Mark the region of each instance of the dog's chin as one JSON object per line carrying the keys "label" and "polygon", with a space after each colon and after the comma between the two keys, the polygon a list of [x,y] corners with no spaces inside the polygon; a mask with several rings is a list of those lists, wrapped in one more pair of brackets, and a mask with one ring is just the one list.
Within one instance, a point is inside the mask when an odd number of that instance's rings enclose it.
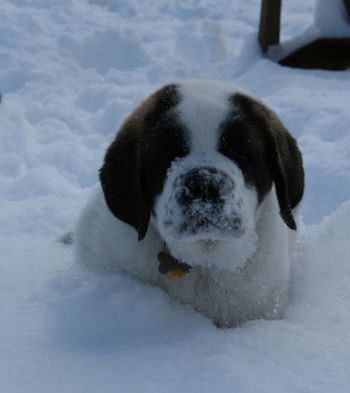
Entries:
{"label": "dog's chin", "polygon": [[223,241],[216,239],[205,238],[197,239],[180,239],[182,240],[174,239],[168,239],[166,243],[170,251],[173,256],[181,261],[191,265],[191,267],[207,267],[213,265],[213,256],[215,260],[217,256],[216,254],[220,254],[223,245]]}
{"label": "dog's chin", "polygon": [[256,238],[255,233],[250,236],[237,237],[227,234],[221,234],[215,233],[211,236],[207,233],[201,235],[199,234],[177,238],[168,237],[164,240],[172,256],[181,261],[188,264],[193,268],[208,268],[222,270],[222,269],[235,270],[241,266],[255,251],[255,242]]}
{"label": "dog's chin", "polygon": [[197,241],[200,247],[207,251],[211,251],[218,247],[219,247],[220,241],[217,239],[201,239]]}
{"label": "dog's chin", "polygon": [[201,238],[189,239],[186,241],[181,241],[181,244],[186,248],[192,248],[196,250],[198,254],[199,255],[203,258],[202,254],[206,255],[208,252],[211,253],[215,253],[216,251],[220,252],[220,247],[223,247],[223,243],[228,240],[219,239],[216,237],[208,238],[210,237],[199,237]]}

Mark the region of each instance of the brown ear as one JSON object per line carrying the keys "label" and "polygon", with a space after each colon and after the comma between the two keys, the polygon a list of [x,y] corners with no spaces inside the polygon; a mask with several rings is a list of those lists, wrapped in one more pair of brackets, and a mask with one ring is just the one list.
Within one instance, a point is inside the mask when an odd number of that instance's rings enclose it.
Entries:
{"label": "brown ear", "polygon": [[280,210],[280,214],[283,220],[290,229],[296,230],[297,226],[291,210],[298,205],[302,197],[304,189],[304,176],[301,153],[298,148],[295,140],[277,119],[274,119],[273,126],[278,128],[272,129],[270,128],[268,132],[268,163],[274,183]]}
{"label": "brown ear", "polygon": [[140,175],[139,141],[139,131],[136,126],[125,124],[115,140],[108,149],[104,159],[104,163],[100,171],[100,179],[106,202],[109,208],[116,217],[126,223],[134,227],[138,233],[138,240],[142,240],[145,236],[148,226],[150,215],[150,209],[144,199],[140,184],[141,180]]}
{"label": "brown ear", "polygon": [[[154,93],[137,107],[125,121],[115,140],[108,149],[100,173],[100,180],[108,207],[117,218],[134,227],[138,233],[138,239],[142,240],[146,234],[151,214],[152,198],[146,196],[146,188],[141,186],[145,184],[145,178],[141,178],[141,172],[145,172],[141,165],[141,153],[149,148],[145,143],[147,131],[159,131],[160,118],[166,122],[165,114],[179,102],[179,97],[176,85],[167,85]],[[168,129],[166,125],[162,125],[164,130]]]}
{"label": "brown ear", "polygon": [[283,220],[290,229],[295,230],[297,229],[296,223],[292,213],[292,209],[290,201],[289,194],[288,184],[286,180],[286,174],[283,168],[283,164],[281,159],[278,145],[272,134],[269,139],[269,145],[268,149],[269,159],[269,166],[275,186],[278,201],[280,209],[280,214]]}
{"label": "brown ear", "polygon": [[[230,98],[233,105],[233,122],[228,122],[226,126],[233,127],[239,139],[233,141],[233,145],[242,146],[251,154],[250,160],[255,162],[255,166],[261,164],[257,171],[250,171],[248,158],[238,153],[234,160],[249,174],[248,179],[256,186],[260,202],[270,189],[273,181],[275,188],[281,217],[288,227],[295,230],[296,224],[292,211],[301,201],[304,189],[304,175],[302,157],[294,138],[283,125],[275,113],[261,102],[241,93],[236,93]],[[229,156],[221,147],[221,152]],[[239,140],[240,134],[245,136]],[[222,133],[221,137],[226,134]]]}

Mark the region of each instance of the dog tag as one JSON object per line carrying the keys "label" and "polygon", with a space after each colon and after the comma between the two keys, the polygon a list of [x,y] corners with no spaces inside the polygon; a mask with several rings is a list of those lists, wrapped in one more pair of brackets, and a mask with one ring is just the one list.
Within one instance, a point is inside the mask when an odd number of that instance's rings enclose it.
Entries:
{"label": "dog tag", "polygon": [[159,272],[162,274],[166,274],[168,277],[176,279],[182,278],[187,273],[191,271],[191,266],[185,263],[181,262],[175,258],[167,251],[160,251],[157,256],[160,263],[159,266]]}
{"label": "dog tag", "polygon": [[176,270],[172,270],[167,273],[168,276],[174,279],[178,279],[183,277],[186,273],[184,271]]}

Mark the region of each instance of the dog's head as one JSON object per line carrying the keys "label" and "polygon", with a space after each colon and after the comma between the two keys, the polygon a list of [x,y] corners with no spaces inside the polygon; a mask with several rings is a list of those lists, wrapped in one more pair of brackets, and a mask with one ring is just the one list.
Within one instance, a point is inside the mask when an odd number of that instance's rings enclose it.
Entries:
{"label": "dog's head", "polygon": [[260,102],[222,82],[194,81],[164,87],[149,97],[128,117],[107,152],[100,173],[100,178],[107,204],[115,216],[136,229],[140,241],[144,238],[151,220],[174,254],[181,255],[189,244],[195,244],[202,250],[210,250],[217,241],[229,242],[236,247],[245,247],[255,233],[256,210],[274,184],[282,219],[289,228],[297,229],[291,210],[300,202],[303,192],[303,174],[301,156],[294,139],[283,126],[274,113]]}

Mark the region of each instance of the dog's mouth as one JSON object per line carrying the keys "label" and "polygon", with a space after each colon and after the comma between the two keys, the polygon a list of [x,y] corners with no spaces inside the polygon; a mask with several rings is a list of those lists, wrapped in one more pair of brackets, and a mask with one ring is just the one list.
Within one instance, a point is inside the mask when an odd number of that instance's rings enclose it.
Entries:
{"label": "dog's mouth", "polygon": [[219,241],[220,240],[210,239],[203,239],[198,241],[198,243],[205,249],[209,250],[213,250],[218,245]]}
{"label": "dog's mouth", "polygon": [[204,244],[211,243],[228,236],[240,237],[244,232],[244,228],[242,224],[242,219],[236,214],[231,214],[230,216],[226,216],[221,210],[212,209],[209,215],[202,211],[195,215],[187,212],[184,214],[185,218],[183,221],[178,224],[177,231],[178,238],[185,237],[196,239]]}

